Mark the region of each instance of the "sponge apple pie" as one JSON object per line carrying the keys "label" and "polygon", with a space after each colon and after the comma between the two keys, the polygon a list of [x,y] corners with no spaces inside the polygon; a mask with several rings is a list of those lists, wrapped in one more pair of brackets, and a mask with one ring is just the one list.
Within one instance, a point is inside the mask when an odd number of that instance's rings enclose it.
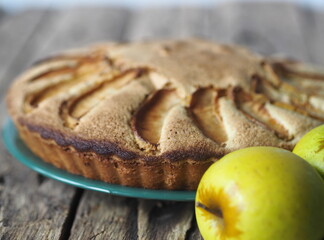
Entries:
{"label": "sponge apple pie", "polygon": [[172,40],[121,44],[113,43],[97,45],[62,53],[37,62],[14,82],[7,96],[8,108],[21,137],[31,150],[43,160],[67,171],[93,179],[98,179],[109,183],[154,189],[196,189],[201,176],[210,165],[225,154],[234,150],[250,146],[275,146],[291,150],[305,132],[324,122],[324,73],[296,61],[266,58],[252,53],[242,47],[217,44],[202,40]]}

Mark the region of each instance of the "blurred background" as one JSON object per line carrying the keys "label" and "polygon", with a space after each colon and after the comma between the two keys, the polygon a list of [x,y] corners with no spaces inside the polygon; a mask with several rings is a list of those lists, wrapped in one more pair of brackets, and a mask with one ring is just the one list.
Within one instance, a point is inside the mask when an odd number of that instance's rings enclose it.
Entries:
{"label": "blurred background", "polygon": [[197,37],[209,39],[218,42],[243,45],[261,54],[284,56],[309,62],[324,67],[324,0],[270,1],[253,1],[239,0],[235,1],[215,0],[186,0],[181,1],[167,0],[54,0],[0,0],[0,96],[2,97],[12,79],[36,60],[54,52],[67,48],[73,48],[97,42],[110,41],[134,41],[152,39]]}
{"label": "blurred background", "polygon": [[[211,7],[216,4],[227,2],[230,1],[222,0],[1,0],[1,7],[8,11],[19,11],[23,10],[27,8],[49,8],[47,7],[56,8],[61,8],[77,6],[83,5],[84,6],[120,6],[132,8],[147,7],[165,7],[187,5],[206,7]],[[317,8],[318,7],[324,7],[324,0],[287,0],[290,2],[302,5],[304,6]],[[257,0],[254,2],[267,2],[264,0]],[[248,2],[247,0],[237,0],[243,3],[243,1]],[[285,2],[283,1],[277,0],[277,2]]]}

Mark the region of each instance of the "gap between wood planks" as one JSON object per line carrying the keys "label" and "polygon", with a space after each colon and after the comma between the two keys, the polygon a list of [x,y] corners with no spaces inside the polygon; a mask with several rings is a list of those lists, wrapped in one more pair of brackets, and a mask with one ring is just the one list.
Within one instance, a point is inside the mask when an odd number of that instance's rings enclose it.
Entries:
{"label": "gap between wood planks", "polygon": [[75,193],[70,203],[68,214],[62,226],[62,229],[61,234],[59,238],[59,240],[68,240],[71,234],[72,227],[76,216],[77,210],[80,204],[84,191],[85,190],[77,188]]}
{"label": "gap between wood planks", "polygon": [[201,239],[196,223],[194,215],[194,202],[188,202],[158,201],[132,198],[126,198],[88,191],[85,191],[82,199],[79,203],[77,214],[74,220],[77,224],[72,223],[72,217],[70,223],[73,224],[71,234],[63,235],[61,239],[89,239],[138,239],[142,240],[157,239],[173,239],[194,240]]}

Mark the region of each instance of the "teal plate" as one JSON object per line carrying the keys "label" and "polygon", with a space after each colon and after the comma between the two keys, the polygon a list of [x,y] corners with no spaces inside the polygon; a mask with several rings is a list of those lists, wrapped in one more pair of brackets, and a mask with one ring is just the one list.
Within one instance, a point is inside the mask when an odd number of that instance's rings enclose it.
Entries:
{"label": "teal plate", "polygon": [[184,201],[193,201],[195,198],[195,191],[180,191],[158,190],[152,190],[148,189],[127,187],[113,184],[109,184],[101,181],[88,179],[78,175],[75,175],[61,169],[55,167],[43,161],[31,152],[26,146],[20,138],[16,128],[12,120],[8,120],[3,124],[2,135],[4,143],[8,151],[18,160],[24,165],[45,176],[71,185],[81,188],[122,196],[149,199],[163,200]]}

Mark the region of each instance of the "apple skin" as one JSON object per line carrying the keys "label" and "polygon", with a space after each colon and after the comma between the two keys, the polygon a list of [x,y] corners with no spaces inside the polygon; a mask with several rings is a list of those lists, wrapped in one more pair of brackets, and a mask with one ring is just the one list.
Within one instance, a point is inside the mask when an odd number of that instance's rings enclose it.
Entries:
{"label": "apple skin", "polygon": [[297,144],[293,150],[294,151],[292,152],[301,157],[307,161],[314,167],[318,170],[320,174],[324,177],[324,124],[313,129],[303,136]]}
{"label": "apple skin", "polygon": [[197,189],[195,210],[198,226],[202,235],[205,240],[227,240],[231,239],[250,240],[318,240],[324,237],[324,184],[320,176],[312,166],[300,157],[286,150],[272,147],[250,147],[230,153],[212,165],[204,174]]}

